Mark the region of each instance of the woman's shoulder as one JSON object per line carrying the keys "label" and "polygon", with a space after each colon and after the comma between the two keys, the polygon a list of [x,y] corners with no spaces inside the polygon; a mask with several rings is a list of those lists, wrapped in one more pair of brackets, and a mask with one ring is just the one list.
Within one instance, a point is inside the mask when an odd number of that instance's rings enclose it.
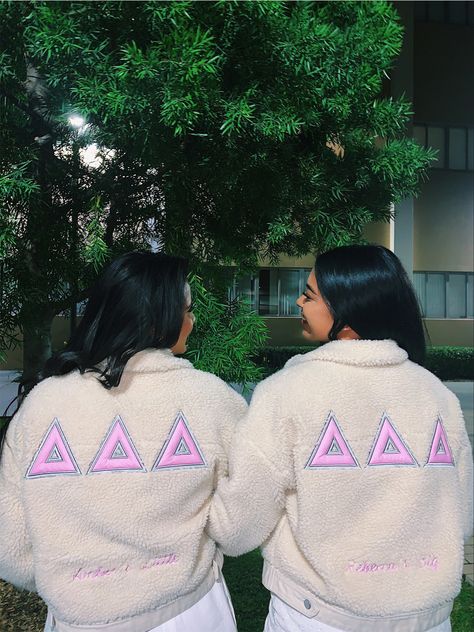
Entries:
{"label": "woman's shoulder", "polygon": [[416,383],[423,384],[426,388],[430,388],[440,396],[452,401],[458,401],[456,396],[436,375],[426,368],[409,360],[405,364],[405,370]]}
{"label": "woman's shoulder", "polygon": [[243,398],[234,388],[221,378],[214,374],[197,368],[192,367],[190,375],[193,384],[195,384],[197,388],[206,390],[206,391],[214,393],[217,397],[235,400]]}

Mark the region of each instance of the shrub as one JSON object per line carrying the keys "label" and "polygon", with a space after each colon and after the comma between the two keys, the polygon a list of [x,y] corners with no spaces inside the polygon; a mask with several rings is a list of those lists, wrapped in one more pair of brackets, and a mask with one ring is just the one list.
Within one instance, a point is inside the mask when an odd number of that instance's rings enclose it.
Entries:
{"label": "shrub", "polygon": [[[474,380],[474,349],[470,347],[434,346],[427,349],[426,368],[432,372],[442,380]],[[282,368],[288,359],[297,354],[304,354],[311,350],[315,347],[305,346],[284,346],[280,347],[265,347],[256,357],[255,362],[264,369],[266,376]]]}
{"label": "shrub", "polygon": [[470,347],[438,346],[428,347],[427,356],[426,367],[440,379],[445,381],[452,380],[474,380],[474,349]]}

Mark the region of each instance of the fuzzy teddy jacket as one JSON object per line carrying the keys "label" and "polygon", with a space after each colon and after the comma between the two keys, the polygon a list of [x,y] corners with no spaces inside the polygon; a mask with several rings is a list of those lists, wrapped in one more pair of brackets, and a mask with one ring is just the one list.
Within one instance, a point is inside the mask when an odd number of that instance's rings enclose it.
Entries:
{"label": "fuzzy teddy jacket", "polygon": [[0,461],[0,577],[13,584],[38,592],[59,622],[70,625],[87,626],[110,624],[112,630],[131,632],[159,625],[164,619],[147,615],[165,609],[168,619],[190,606],[214,583],[212,568],[217,546],[205,531],[213,489],[227,470],[227,453],[235,422],[246,412],[246,401],[215,376],[194,369],[188,361],[174,357],[169,350],[147,350],[135,355],[127,364],[119,387],[107,391],[92,373],[74,373],[45,380],[31,392],[10,424]]}
{"label": "fuzzy teddy jacket", "polygon": [[333,341],[309,353],[292,358],[284,369],[262,382],[255,390],[247,416],[238,426],[229,458],[229,478],[220,481],[211,510],[210,533],[224,544],[224,551],[236,556],[263,543],[264,585],[296,610],[336,628],[356,632],[421,632],[442,623],[450,614],[452,601],[459,591],[463,561],[463,543],[472,531],[472,452],[458,400],[433,374],[408,360],[406,352],[393,341]]}

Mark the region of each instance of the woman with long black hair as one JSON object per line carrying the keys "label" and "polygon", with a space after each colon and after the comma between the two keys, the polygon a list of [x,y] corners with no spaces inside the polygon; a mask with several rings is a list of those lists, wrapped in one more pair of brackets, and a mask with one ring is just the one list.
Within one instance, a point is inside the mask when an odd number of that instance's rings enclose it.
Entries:
{"label": "woman with long black hair", "polygon": [[236,628],[231,604],[221,572],[222,555],[205,530],[213,488],[226,471],[228,446],[235,421],[246,411],[245,401],[217,377],[194,369],[189,361],[175,356],[183,353],[194,322],[185,259],[155,253],[133,252],[119,257],[107,267],[92,290],[81,322],[67,347],[47,361],[42,381],[32,390],[9,425],[0,461],[0,577],[14,585],[38,592],[48,606],[47,630],[120,632],[165,631],[233,632]]}
{"label": "woman with long black hair", "polygon": [[231,476],[219,482],[211,508],[210,532],[223,543],[226,553],[237,555],[261,545],[264,559],[263,583],[272,594],[264,632],[449,632],[452,602],[459,591],[463,564],[463,540],[472,533],[472,452],[458,400],[435,376],[424,368],[425,344],[421,315],[414,290],[397,256],[379,245],[341,247],[318,255],[304,290],[296,302],[301,311],[301,324],[305,340],[324,343],[318,348],[289,360],[285,368],[257,385],[246,418],[238,425],[229,459]]}

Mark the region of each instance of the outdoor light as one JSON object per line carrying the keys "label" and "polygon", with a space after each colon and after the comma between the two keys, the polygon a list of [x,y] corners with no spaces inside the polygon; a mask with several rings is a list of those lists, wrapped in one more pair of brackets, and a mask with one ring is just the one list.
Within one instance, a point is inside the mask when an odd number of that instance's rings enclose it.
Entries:
{"label": "outdoor light", "polygon": [[80,128],[84,126],[85,122],[84,118],[78,115],[75,115],[68,117],[69,124],[76,128]]}

